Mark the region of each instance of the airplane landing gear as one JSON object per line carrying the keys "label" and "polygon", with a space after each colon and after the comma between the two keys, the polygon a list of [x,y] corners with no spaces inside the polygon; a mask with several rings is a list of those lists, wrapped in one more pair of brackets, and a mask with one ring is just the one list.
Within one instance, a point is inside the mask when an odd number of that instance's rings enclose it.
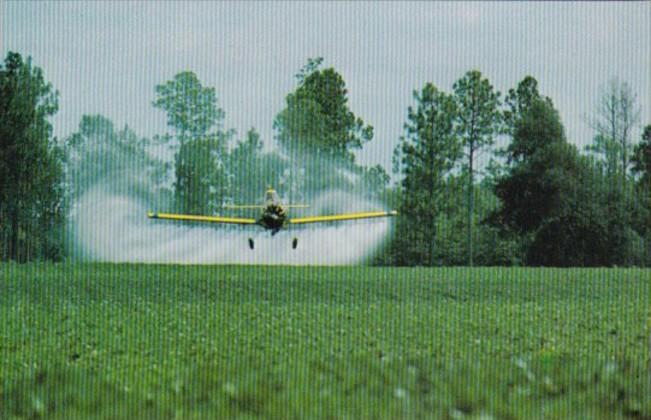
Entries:
{"label": "airplane landing gear", "polygon": [[[294,237],[291,243],[292,249],[297,249],[298,243],[298,238]],[[248,238],[248,245],[251,250],[254,250],[255,246],[254,241],[252,238]]]}

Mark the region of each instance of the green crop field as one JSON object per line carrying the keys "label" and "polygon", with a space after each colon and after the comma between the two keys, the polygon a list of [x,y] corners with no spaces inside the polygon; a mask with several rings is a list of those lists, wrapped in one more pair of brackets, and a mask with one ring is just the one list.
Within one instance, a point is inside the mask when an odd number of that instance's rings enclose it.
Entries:
{"label": "green crop field", "polygon": [[622,418],[651,419],[651,377],[649,355],[649,317],[651,310],[651,271],[630,269],[442,269],[178,266],[89,264],[67,265],[4,265],[0,266],[0,418],[141,418],[184,419],[225,418],[440,419]]}

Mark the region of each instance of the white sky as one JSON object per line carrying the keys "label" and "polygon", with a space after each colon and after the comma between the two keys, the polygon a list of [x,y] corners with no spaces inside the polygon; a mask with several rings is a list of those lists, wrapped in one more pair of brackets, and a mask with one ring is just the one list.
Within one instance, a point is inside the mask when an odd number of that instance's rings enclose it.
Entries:
{"label": "white sky", "polygon": [[63,138],[75,131],[83,114],[99,113],[113,120],[117,127],[127,124],[143,137],[166,132],[166,115],[150,106],[155,97],[154,86],[170,79],[179,71],[194,70],[204,85],[215,87],[226,116],[225,126],[237,129],[239,139],[254,125],[267,145],[273,144],[272,120],[283,107],[285,96],[297,86],[294,76],[310,57],[324,56],[324,66],[332,66],[343,75],[348,87],[351,110],[375,128],[375,138],[357,155],[360,164],[381,164],[390,172],[392,152],[403,132],[407,106],[412,105],[412,92],[430,81],[446,92],[468,70],[478,68],[503,94],[529,73],[537,79],[542,93],[551,97],[560,112],[570,140],[581,146],[591,141],[592,133],[582,117],[593,112],[600,87],[614,76],[629,83],[637,93],[644,124],[651,123],[651,2],[597,3],[472,2],[468,3],[421,2],[417,3],[357,2],[300,3],[296,2],[129,2],[124,1],[24,2],[4,0],[1,4],[0,50],[3,60],[9,50],[33,57],[33,62],[44,69],[46,78],[61,92],[60,109],[53,121],[56,135]]}

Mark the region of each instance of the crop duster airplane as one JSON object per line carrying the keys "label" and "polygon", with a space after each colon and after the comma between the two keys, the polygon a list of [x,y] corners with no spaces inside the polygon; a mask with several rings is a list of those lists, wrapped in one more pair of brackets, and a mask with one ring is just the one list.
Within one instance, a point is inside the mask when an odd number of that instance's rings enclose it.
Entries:
{"label": "crop duster airplane", "polygon": [[[302,225],[316,223],[332,222],[396,216],[398,211],[373,211],[292,218],[288,218],[287,214],[289,208],[305,208],[309,205],[283,205],[274,188],[268,188],[265,193],[265,205],[230,205],[225,208],[238,209],[261,209],[262,213],[258,219],[215,216],[189,215],[179,214],[149,212],[148,217],[152,219],[216,223],[242,225],[257,225],[271,231],[272,236],[278,233],[281,229],[295,225]],[[254,240],[250,237],[248,241],[250,249],[254,249]],[[297,238],[292,239],[292,248],[296,249],[298,242]]]}

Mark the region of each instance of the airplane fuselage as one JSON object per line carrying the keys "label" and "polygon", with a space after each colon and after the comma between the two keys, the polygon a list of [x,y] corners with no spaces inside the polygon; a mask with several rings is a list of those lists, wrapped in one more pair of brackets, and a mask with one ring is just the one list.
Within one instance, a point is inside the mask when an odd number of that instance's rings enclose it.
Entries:
{"label": "airplane fuselage", "polygon": [[258,224],[266,229],[272,230],[272,234],[276,233],[285,225],[287,218],[287,214],[281,204],[275,203],[269,203],[264,209],[260,217],[257,222]]}

